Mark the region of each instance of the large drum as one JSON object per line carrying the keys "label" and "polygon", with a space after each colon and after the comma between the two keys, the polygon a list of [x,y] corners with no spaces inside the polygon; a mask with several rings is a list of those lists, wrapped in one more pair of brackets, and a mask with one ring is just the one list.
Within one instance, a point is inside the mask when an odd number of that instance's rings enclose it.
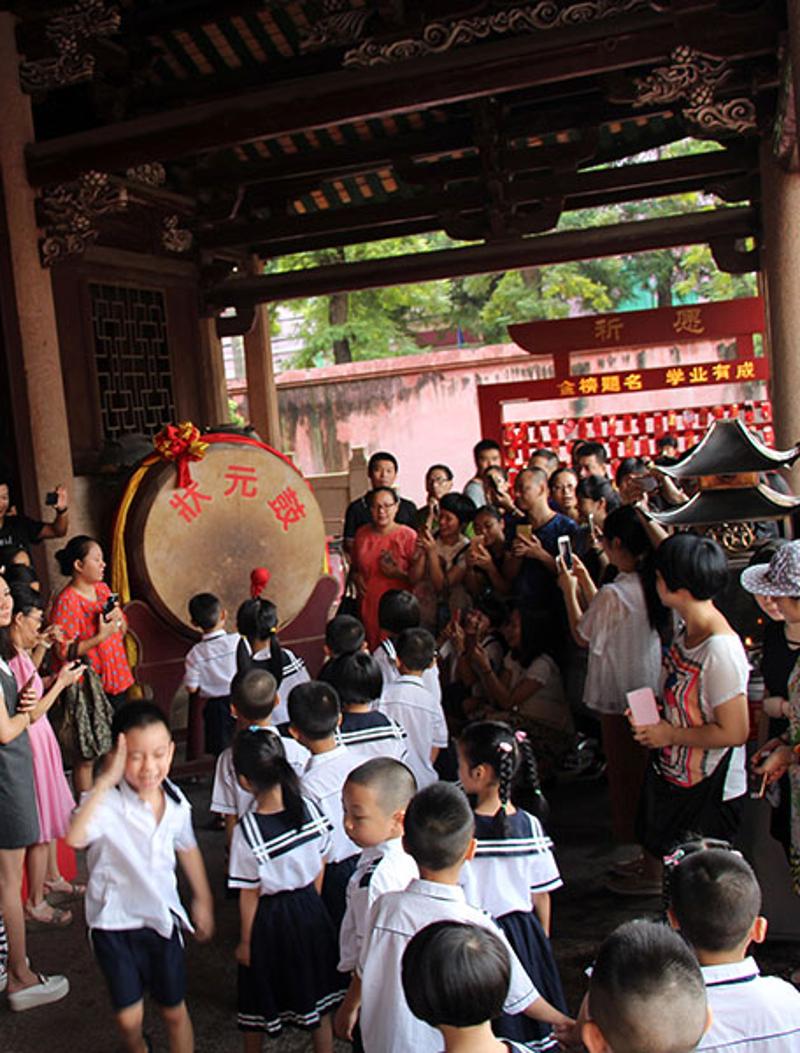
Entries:
{"label": "large drum", "polygon": [[124,533],[129,575],[133,594],[146,601],[173,627],[184,632],[191,628],[186,603],[197,592],[213,592],[223,603],[232,622],[238,605],[250,595],[250,571],[255,567],[266,567],[271,576],[263,595],[276,603],[281,625],[290,622],[304,607],[325,567],[325,532],[322,514],[312,491],[298,470],[284,457],[258,441],[247,437],[218,434],[202,436],[209,444],[203,459],[190,465],[191,479],[186,487],[177,487],[176,464],[160,460],[148,469],[131,502]]}

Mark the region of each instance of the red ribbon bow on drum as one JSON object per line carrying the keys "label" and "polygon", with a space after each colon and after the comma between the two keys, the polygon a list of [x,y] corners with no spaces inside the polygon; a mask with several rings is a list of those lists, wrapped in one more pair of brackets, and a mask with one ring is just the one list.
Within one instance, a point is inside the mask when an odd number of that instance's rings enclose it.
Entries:
{"label": "red ribbon bow on drum", "polygon": [[250,586],[251,596],[254,600],[259,598],[269,582],[271,577],[271,572],[266,568],[262,567],[258,567],[251,570],[250,581]]}
{"label": "red ribbon bow on drum", "polygon": [[169,424],[157,434],[154,440],[154,446],[157,452],[163,459],[175,461],[177,470],[176,488],[186,488],[191,484],[190,463],[202,460],[208,447],[208,443],[201,441],[199,429],[188,420],[177,424]]}

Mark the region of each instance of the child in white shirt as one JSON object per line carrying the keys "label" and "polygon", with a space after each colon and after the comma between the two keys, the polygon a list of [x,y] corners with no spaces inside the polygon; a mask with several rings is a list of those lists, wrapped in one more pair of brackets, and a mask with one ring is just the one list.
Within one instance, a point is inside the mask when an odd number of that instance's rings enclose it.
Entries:
{"label": "child in white shirt", "polygon": [[777,977],[761,976],[756,961],[746,953],[752,943],[761,944],[766,937],[767,919],[761,915],[761,890],[753,870],[740,855],[725,848],[704,848],[701,842],[683,847],[678,853],[687,852],[677,864],[668,868],[668,884],[670,896],[669,918],[693,950],[700,964],[712,1015],[711,1026],[697,1048],[705,1053],[734,1050],[738,1053],[795,1053],[800,1047],[800,992],[791,984]]}
{"label": "child in white shirt", "polygon": [[426,629],[407,629],[402,632],[396,642],[397,660],[400,677],[386,686],[378,703],[379,710],[399,723],[405,730],[408,737],[408,762],[420,789],[438,780],[434,765],[440,749],[448,746],[448,731],[441,706],[425,685],[423,678],[424,671],[431,667],[435,657],[435,640]]}
{"label": "child in white shirt", "polygon": [[[405,890],[383,894],[372,909],[357,971],[361,979],[361,1033],[365,1053],[385,1053],[389,1050],[412,1050],[416,1053],[439,1053],[441,1042],[438,1032],[412,1015],[403,994],[401,978],[402,955],[412,936],[428,924],[442,920],[465,921],[491,929],[509,946],[489,916],[468,904],[458,880],[464,862],[474,850],[474,819],[463,791],[449,784],[436,782],[417,793],[406,810],[404,848],[417,862],[420,874]],[[535,990],[514,953],[508,948],[512,964],[509,993],[504,1006],[506,1012],[520,1012],[555,1025],[565,1025],[565,1033],[575,1023],[556,1010]],[[338,1019],[340,1034],[353,1034],[356,1007],[352,1004],[347,1020]]]}
{"label": "child in white shirt", "polygon": [[205,751],[217,757],[230,742],[234,727],[229,703],[230,683],[237,670],[236,655],[239,638],[236,633],[228,633],[225,629],[227,614],[219,599],[211,593],[198,593],[190,599],[188,606],[191,622],[202,634],[202,639],[186,653],[183,685],[189,693],[188,744],[187,758],[191,759],[201,753],[199,734],[201,717],[205,730]]}
{"label": "child in white shirt", "polygon": [[338,694],[342,709],[342,720],[337,732],[338,741],[357,753],[361,761],[377,756],[388,756],[407,763],[407,735],[401,724],[372,707],[380,699],[383,689],[383,679],[379,666],[372,656],[362,651],[352,654],[344,654],[328,662],[320,673],[320,680],[332,684]]}
{"label": "child in white shirt", "polygon": [[362,849],[355,870],[348,883],[346,909],[340,933],[340,972],[353,973],[349,991],[341,1011],[345,1022],[352,1005],[358,1005],[360,998],[360,980],[355,973],[366,934],[369,914],[375,901],[386,892],[404,889],[413,878],[418,877],[418,866],[402,847],[403,820],[406,808],[416,790],[414,778],[407,766],[389,757],[377,757],[363,763],[349,774],[343,790],[344,822],[346,832]]}
{"label": "child in white shirt", "polygon": [[359,848],[346,834],[343,821],[342,791],[349,772],[359,764],[359,756],[337,742],[336,734],[341,718],[339,699],[333,687],[319,681],[310,681],[294,687],[289,698],[288,706],[291,735],[310,752],[311,757],[301,779],[302,793],[317,803],[332,826],[332,846],[325,872],[321,895],[334,923],[337,935],[344,915],[347,883],[355,867]]}
{"label": "child in white shirt", "polygon": [[[67,840],[72,848],[87,848],[89,879],[85,900],[86,918],[93,950],[108,984],[119,1030],[128,1053],[141,1053],[143,1046],[144,991],[148,990],[158,1004],[168,1032],[170,1053],[194,1053],[193,1029],[185,1002],[186,982],[182,930],[194,931],[197,939],[205,942],[213,935],[213,904],[204,866],[192,829],[190,805],[182,793],[167,778],[174,753],[174,743],[163,712],[153,703],[132,702],[118,710],[112,726],[116,747],[90,793],[85,795],[73,819]],[[175,871],[176,855],[192,889],[191,924],[179,897]]]}

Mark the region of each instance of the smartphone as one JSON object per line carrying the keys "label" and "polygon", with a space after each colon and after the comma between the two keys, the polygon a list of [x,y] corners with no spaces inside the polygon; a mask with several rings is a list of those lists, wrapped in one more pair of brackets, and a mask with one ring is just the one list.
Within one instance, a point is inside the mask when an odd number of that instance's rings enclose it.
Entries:
{"label": "smartphone", "polygon": [[647,475],[640,478],[639,480],[643,493],[651,493],[655,491],[659,488],[659,482],[655,477]]}
{"label": "smartphone", "polygon": [[654,691],[649,687],[644,687],[626,693],[627,702],[633,718],[633,722],[637,725],[651,725],[659,723],[660,717]]}
{"label": "smartphone", "polygon": [[532,528],[531,524],[524,523],[522,524],[517,524],[515,531],[517,537],[518,536],[530,540],[532,536]]}
{"label": "smartphone", "polygon": [[111,593],[106,600],[101,612],[104,619],[107,620],[117,604],[119,600],[119,596],[115,593]]}
{"label": "smartphone", "polygon": [[58,495],[57,491],[51,491],[46,493],[45,498],[45,506],[56,506],[58,502]]}
{"label": "smartphone", "polygon": [[558,537],[558,550],[559,556],[564,566],[568,570],[572,570],[573,564],[573,556],[570,537],[567,535],[562,535]]}
{"label": "smartphone", "polygon": [[588,524],[590,535],[594,536],[595,532],[595,523],[594,514],[590,512],[587,516]]}

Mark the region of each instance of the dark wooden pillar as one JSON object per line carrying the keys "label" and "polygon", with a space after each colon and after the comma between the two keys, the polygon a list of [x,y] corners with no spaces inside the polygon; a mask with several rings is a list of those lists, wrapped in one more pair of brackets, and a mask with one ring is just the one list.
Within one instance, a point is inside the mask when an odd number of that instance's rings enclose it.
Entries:
{"label": "dark wooden pillar", "polygon": [[[244,347],[250,422],[264,441],[278,450],[282,450],[282,442],[272,354],[270,326],[270,308],[268,302],[255,306],[255,323],[244,337]],[[254,256],[249,269],[251,274],[262,273],[261,261]]]}

